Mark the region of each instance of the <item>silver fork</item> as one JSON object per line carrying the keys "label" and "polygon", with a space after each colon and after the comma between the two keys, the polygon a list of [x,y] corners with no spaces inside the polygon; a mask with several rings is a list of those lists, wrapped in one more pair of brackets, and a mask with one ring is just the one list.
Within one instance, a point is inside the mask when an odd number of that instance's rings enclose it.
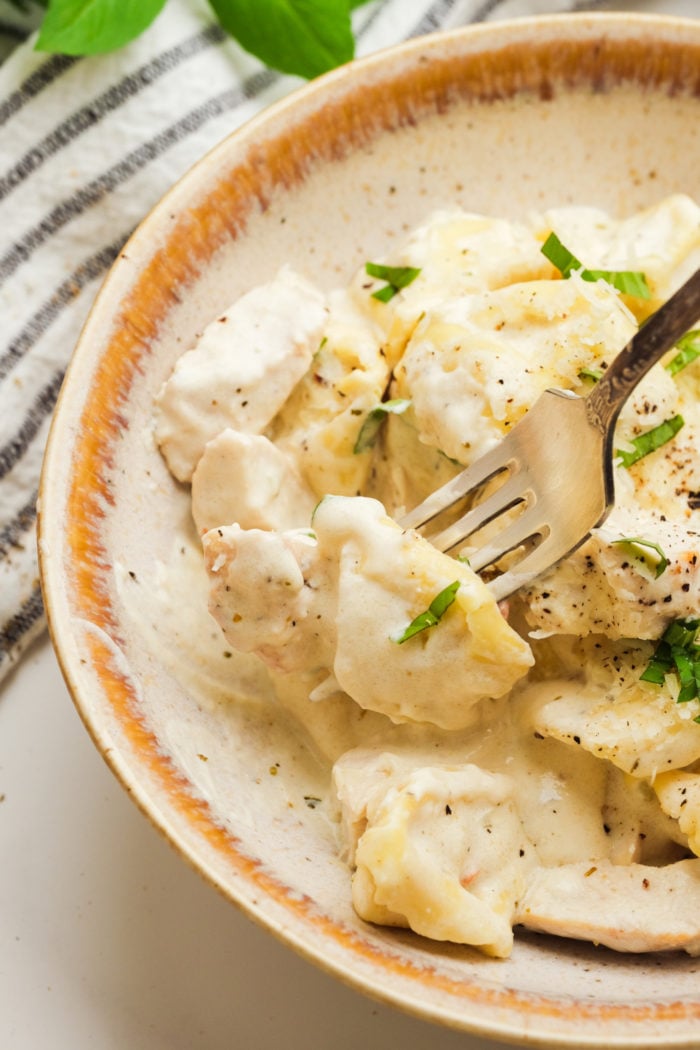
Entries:
{"label": "silver fork", "polygon": [[[401,526],[420,530],[440,551],[450,551],[468,542],[480,529],[517,509],[520,513],[493,539],[469,555],[469,565],[479,573],[512,552],[512,564],[487,584],[498,601],[504,599],[573,552],[607,516],[614,503],[613,430],[622,406],[646,373],[700,318],[700,269],[662,307],[649,318],[611,364],[588,396],[580,397],[567,390],[553,389],[546,390],[524,417],[496,447],[428,497],[401,520]],[[426,528],[464,500],[471,508],[446,527],[432,533]],[[474,505],[484,487],[499,479],[501,486]]]}

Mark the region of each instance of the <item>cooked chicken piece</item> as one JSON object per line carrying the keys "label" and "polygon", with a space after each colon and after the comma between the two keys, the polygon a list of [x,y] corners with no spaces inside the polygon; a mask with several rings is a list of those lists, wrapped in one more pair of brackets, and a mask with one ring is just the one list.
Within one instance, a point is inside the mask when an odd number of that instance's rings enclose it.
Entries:
{"label": "cooked chicken piece", "polygon": [[192,477],[192,513],[198,532],[203,533],[217,526],[236,523],[245,529],[285,530],[309,526],[316,499],[299,475],[293,462],[264,436],[246,434],[227,428],[206,445]]}
{"label": "cooked chicken piece", "polygon": [[316,542],[308,533],[301,530],[281,534],[256,529],[244,530],[235,524],[210,530],[202,538],[205,561],[211,584],[209,609],[233,647],[242,652],[254,652],[273,669],[289,672],[331,666],[335,647],[335,632],[332,613],[333,589],[320,581]]}
{"label": "cooked chicken piece", "polygon": [[539,868],[529,875],[528,886],[517,912],[516,920],[532,930],[591,941],[624,952],[649,952],[683,950],[692,955],[700,955],[700,860],[691,859],[660,867],[635,864],[617,865],[607,861],[572,864],[549,868]]}
{"label": "cooked chicken piece", "polygon": [[667,520],[664,516],[618,507],[584,545],[568,558],[520,593],[528,624],[540,632],[576,635],[603,634],[610,639],[633,638],[657,640],[672,620],[694,616],[700,604],[700,535],[689,531],[686,524]]}
{"label": "cooked chicken piece", "polygon": [[178,480],[188,481],[208,441],[228,427],[252,434],[260,433],[278,412],[309,365],[322,337],[326,316],[325,299],[305,278],[284,267],[274,280],[247,293],[215,321],[208,325],[195,348],[182,355],[156,399],[155,412],[156,439],[171,471]]}

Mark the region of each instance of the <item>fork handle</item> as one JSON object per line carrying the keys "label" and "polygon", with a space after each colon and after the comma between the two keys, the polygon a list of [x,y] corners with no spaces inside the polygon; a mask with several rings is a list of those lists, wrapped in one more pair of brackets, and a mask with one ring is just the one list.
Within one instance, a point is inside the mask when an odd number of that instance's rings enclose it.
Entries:
{"label": "fork handle", "polygon": [[604,434],[611,433],[622,406],[640,381],[657,361],[685,334],[700,317],[700,270],[697,270],[682,287],[648,319],[614,360],[586,399],[586,409],[589,422]]}

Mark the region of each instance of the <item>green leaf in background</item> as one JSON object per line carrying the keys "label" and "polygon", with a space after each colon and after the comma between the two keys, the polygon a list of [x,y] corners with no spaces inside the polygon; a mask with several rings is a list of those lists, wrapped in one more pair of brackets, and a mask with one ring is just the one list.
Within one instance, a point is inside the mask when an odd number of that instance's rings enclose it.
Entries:
{"label": "green leaf in background", "polygon": [[351,25],[349,0],[209,0],[223,27],[247,50],[263,61],[267,65],[286,73],[312,78],[352,59],[354,54],[354,39]]}
{"label": "green leaf in background", "polygon": [[31,11],[32,5],[39,7],[46,7],[48,3],[48,0],[8,0],[10,6],[14,6],[15,8],[23,13],[27,13]]}
{"label": "green leaf in background", "polygon": [[47,12],[44,18],[36,46],[36,50],[75,55],[99,54],[120,48],[142,33],[153,21],[164,6],[166,0],[49,0]]}

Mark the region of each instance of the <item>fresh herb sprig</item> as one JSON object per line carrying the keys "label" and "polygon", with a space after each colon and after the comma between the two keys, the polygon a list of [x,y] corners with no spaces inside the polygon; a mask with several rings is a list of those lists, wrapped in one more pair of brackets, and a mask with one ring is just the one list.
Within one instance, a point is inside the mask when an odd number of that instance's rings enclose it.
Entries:
{"label": "fresh herb sprig", "polygon": [[421,272],[420,268],[388,266],[371,262],[367,262],[365,266],[366,273],[372,277],[384,280],[386,284],[372,293],[372,297],[382,302],[388,302],[401,290],[411,284]]}
{"label": "fresh herb sprig", "polygon": [[[350,60],[354,54],[354,39],[350,12],[367,0],[209,0],[221,25],[247,50],[269,66],[282,72],[312,78]],[[49,0],[36,46],[37,50],[76,55],[100,54],[120,48],[137,37],[154,21],[165,5],[166,0]]]}
{"label": "fresh herb sprig", "polygon": [[615,450],[615,456],[620,459],[622,466],[627,468],[673,439],[683,426],[685,421],[681,415],[677,414],[648,431],[632,439],[630,443],[633,446],[631,450]]}
{"label": "fresh herb sprig", "polygon": [[645,275],[638,271],[615,271],[586,268],[572,252],[564,246],[556,234],[551,232],[541,247],[541,252],[559,271],[564,278],[570,277],[573,272],[578,271],[582,279],[591,282],[602,279],[622,293],[642,299],[649,299],[651,294]]}
{"label": "fresh herb sprig", "polygon": [[632,558],[641,564],[652,573],[656,580],[667,570],[669,562],[662,548],[656,542],[637,537],[622,537],[612,541],[612,545],[618,545],[624,548]]}
{"label": "fresh herb sprig", "polygon": [[415,617],[398,638],[395,639],[398,644],[402,644],[417,634],[438,624],[447,610],[453,603],[460,585],[460,581],[456,580],[439,592],[426,610]]}
{"label": "fresh herb sprig", "polygon": [[680,339],[676,345],[677,353],[665,366],[670,375],[674,376],[690,364],[700,356],[700,329],[696,329],[688,332]]}
{"label": "fresh herb sprig", "polygon": [[[641,676],[641,680],[652,684],[663,685],[667,675],[675,673],[678,679],[679,691],[676,699],[678,703],[683,703],[700,697],[700,645],[698,641],[698,630],[700,626],[700,619],[686,619],[672,622],[665,630],[645,670]],[[700,723],[700,715],[693,720]]]}
{"label": "fresh herb sprig", "polygon": [[353,454],[360,454],[370,450],[375,444],[381,428],[388,414],[402,414],[411,405],[411,400],[397,398],[380,403],[370,410],[363,422],[353,449]]}

